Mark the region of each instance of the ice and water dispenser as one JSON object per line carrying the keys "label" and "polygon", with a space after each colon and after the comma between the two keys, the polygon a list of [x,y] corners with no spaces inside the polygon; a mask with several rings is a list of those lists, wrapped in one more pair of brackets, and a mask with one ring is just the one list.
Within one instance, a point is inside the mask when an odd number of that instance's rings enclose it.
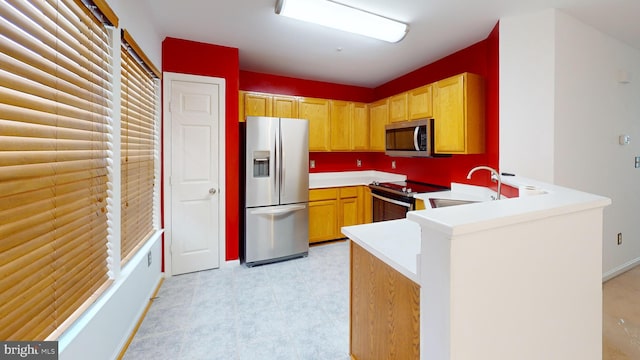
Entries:
{"label": "ice and water dispenser", "polygon": [[253,177],[255,178],[266,177],[270,176],[269,172],[270,166],[270,151],[253,151]]}

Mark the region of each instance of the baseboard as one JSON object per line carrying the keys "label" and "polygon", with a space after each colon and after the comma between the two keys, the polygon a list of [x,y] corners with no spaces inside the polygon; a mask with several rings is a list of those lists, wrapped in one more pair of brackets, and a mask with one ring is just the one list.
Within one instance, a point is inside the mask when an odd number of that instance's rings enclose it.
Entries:
{"label": "baseboard", "polygon": [[226,261],[222,264],[221,268],[225,268],[234,267],[240,266],[240,260],[238,259],[234,260],[230,260]]}
{"label": "baseboard", "polygon": [[640,257],[638,257],[627,262],[603,274],[602,281],[605,282],[625,272],[638,265],[640,265]]}
{"label": "baseboard", "polygon": [[151,306],[156,298],[159,291],[164,280],[163,276],[159,282],[152,296],[149,300],[143,312],[137,322],[132,332],[129,336],[127,340],[122,349],[118,355],[117,359],[120,360],[123,358],[127,350],[134,338]]}

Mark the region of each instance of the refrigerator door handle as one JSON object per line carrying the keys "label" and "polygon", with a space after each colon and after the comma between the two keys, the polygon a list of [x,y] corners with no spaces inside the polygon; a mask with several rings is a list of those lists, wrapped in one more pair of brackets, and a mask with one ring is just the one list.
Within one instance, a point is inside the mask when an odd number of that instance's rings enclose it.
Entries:
{"label": "refrigerator door handle", "polygon": [[296,211],[304,210],[307,207],[306,204],[302,204],[298,205],[294,205],[273,207],[262,208],[256,209],[251,211],[250,214],[255,215],[280,215],[290,213]]}
{"label": "refrigerator door handle", "polygon": [[[278,148],[279,140],[278,142],[279,136],[279,131],[275,131],[274,134],[274,143],[273,147],[274,153],[274,169],[275,170],[278,170],[280,165],[279,162],[279,157]],[[278,189],[278,185],[279,179],[275,171],[274,171],[272,176],[273,180],[273,185],[274,193],[278,195],[279,197]],[[277,201],[279,202],[279,198]]]}
{"label": "refrigerator door handle", "polygon": [[287,189],[284,186],[286,172],[285,165],[285,155],[282,144],[282,135],[280,135],[279,148],[280,146],[279,152],[280,156],[279,160],[280,170],[280,187],[279,192],[282,200],[283,196],[283,189]]}

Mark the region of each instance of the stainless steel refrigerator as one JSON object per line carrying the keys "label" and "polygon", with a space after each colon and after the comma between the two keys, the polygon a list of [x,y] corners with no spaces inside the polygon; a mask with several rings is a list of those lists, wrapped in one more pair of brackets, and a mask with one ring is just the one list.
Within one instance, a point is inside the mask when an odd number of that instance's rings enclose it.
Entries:
{"label": "stainless steel refrigerator", "polygon": [[246,121],[245,170],[245,225],[242,261],[249,266],[284,260],[308,255],[308,187],[309,183],[308,166],[308,121],[300,119],[261,117],[248,117]]}

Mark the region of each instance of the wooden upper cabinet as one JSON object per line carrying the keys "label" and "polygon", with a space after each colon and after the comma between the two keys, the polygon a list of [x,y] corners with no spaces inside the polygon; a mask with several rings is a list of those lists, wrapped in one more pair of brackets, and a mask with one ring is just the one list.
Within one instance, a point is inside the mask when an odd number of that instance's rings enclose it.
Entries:
{"label": "wooden upper cabinet", "polygon": [[485,153],[485,81],[478,74],[464,73],[416,88],[369,104],[345,101],[239,91],[239,120],[244,122],[247,116],[269,116],[307,119],[309,123],[309,151],[385,151],[385,125],[389,123],[429,118],[434,118],[434,152],[438,154],[474,154]]}
{"label": "wooden upper cabinet", "polygon": [[408,91],[408,114],[409,120],[413,120],[420,119],[429,118],[433,117],[432,92],[432,85],[428,84],[412,90]]}
{"label": "wooden upper cabinet", "polygon": [[353,150],[369,150],[369,133],[370,135],[369,114],[368,105],[363,103],[353,103],[351,141]]}
{"label": "wooden upper cabinet", "polygon": [[443,154],[472,154],[483,153],[485,149],[485,92],[484,81],[478,74],[464,73],[434,83],[434,132],[435,152]]}
{"label": "wooden upper cabinet", "polygon": [[239,122],[245,122],[246,118],[245,117],[244,107],[244,102],[245,92],[241,90],[239,92],[238,99],[239,113],[238,111],[239,118]]}
{"label": "wooden upper cabinet", "polygon": [[393,122],[408,121],[408,94],[409,93],[405,92],[400,94],[389,97],[389,122]]}
{"label": "wooden upper cabinet", "polygon": [[330,135],[330,149],[333,151],[347,151],[352,149],[351,139],[353,119],[353,103],[345,101],[331,100],[330,103],[330,126],[331,130]]}
{"label": "wooden upper cabinet", "polygon": [[329,151],[330,147],[330,104],[329,100],[312,98],[300,98],[298,104],[299,118],[308,120],[309,124],[309,151]]}
{"label": "wooden upper cabinet", "polygon": [[298,102],[296,98],[291,96],[283,96],[277,95],[272,98],[273,107],[272,116],[276,117],[291,118],[298,118]]}
{"label": "wooden upper cabinet", "polygon": [[370,135],[370,140],[369,149],[373,151],[385,151],[385,126],[388,122],[389,116],[389,99],[387,98],[369,104]]}
{"label": "wooden upper cabinet", "polygon": [[272,116],[272,96],[266,94],[248,93],[244,93],[244,115],[241,121],[245,121],[247,116]]}

